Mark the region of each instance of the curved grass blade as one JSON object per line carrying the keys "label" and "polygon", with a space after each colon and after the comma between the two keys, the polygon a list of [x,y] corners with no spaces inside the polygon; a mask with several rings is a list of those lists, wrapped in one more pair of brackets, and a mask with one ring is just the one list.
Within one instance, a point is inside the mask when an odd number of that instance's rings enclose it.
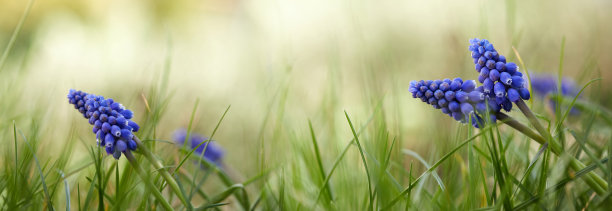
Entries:
{"label": "curved grass blade", "polygon": [[18,35],[23,25],[31,10],[34,0],[30,0],[15,29],[12,34],[10,39],[2,55],[2,57],[0,57],[0,71],[2,70],[9,53],[14,45]]}
{"label": "curved grass blade", "polygon": [[[40,164],[37,156],[36,153],[27,140],[24,134],[19,129],[19,132],[28,148],[32,153],[33,158],[34,158],[38,173],[40,174],[41,181],[44,192],[45,198],[46,204],[47,202],[47,207],[50,211],[54,210],[45,180],[45,177],[43,172],[40,166]],[[16,130],[15,124],[14,126],[14,130]]]}
{"label": "curved grass blade", "polygon": [[[526,208],[530,205],[536,202],[541,198],[546,196],[547,195],[555,192],[559,190],[569,183],[570,182],[577,179],[594,170],[597,168],[597,164],[590,164],[590,165],[576,172],[575,176],[573,177],[569,177],[562,180],[558,183],[546,189],[546,191],[542,194],[534,196],[527,200],[514,207],[512,210],[521,210]],[[605,158],[600,161],[601,163],[605,163],[609,161],[608,158]]]}
{"label": "curved grass blade", "polygon": [[[319,186],[319,191],[317,195],[317,197],[311,209],[315,210],[323,191],[323,189],[329,182],[335,170],[348,151],[348,150],[353,143],[354,141],[354,137],[345,147],[341,153],[335,161],[330,171],[327,175],[323,184],[320,188]],[[357,134],[360,135],[363,130],[371,121],[373,118],[374,114],[372,114],[366,123],[362,126]]]}
{"label": "curved grass blade", "polygon": [[366,159],[363,151],[364,151],[359,141],[358,135],[357,134],[349,117],[346,111],[344,112],[352,132],[356,143],[360,152],[363,164],[365,168],[368,182],[368,189],[369,201],[369,210],[372,210],[373,202],[373,195],[372,191],[370,174],[369,169],[367,165]]}
{"label": "curved grass blade", "polygon": [[581,89],[569,105],[566,111],[562,117],[559,121],[556,126],[556,130],[559,131],[565,119],[566,119],[570,112],[577,99],[581,94],[584,90],[586,88],[591,84],[597,81],[602,80],[601,78],[597,78],[591,80],[582,87]]}
{"label": "curved grass blade", "polygon": [[[312,139],[313,146],[315,153],[315,155],[319,169],[321,178],[324,182],[325,179],[325,171],[323,166],[320,152],[319,148],[314,131],[312,125],[311,121],[309,120],[308,122],[311,135]],[[328,192],[325,192],[330,201],[332,201],[334,197],[330,186],[327,184],[324,191],[326,190]]]}
{"label": "curved grass blade", "polygon": [[446,154],[423,173],[416,179],[412,182],[411,182],[407,188],[406,188],[395,198],[386,206],[382,209],[384,210],[388,209],[394,205],[398,201],[416,185],[427,174],[434,171],[438,166],[452,155],[461,148],[466,145],[470,142],[474,140],[478,137],[484,134],[492,128],[488,127],[485,127],[477,134],[469,138],[460,144],[452,150]]}
{"label": "curved grass blade", "polygon": [[58,173],[60,174],[62,179],[63,179],[64,183],[64,187],[66,195],[66,210],[69,211],[70,211],[70,190],[69,185],[66,179],[65,175],[62,171],[58,169]]}
{"label": "curved grass blade", "polygon": [[[428,169],[432,167],[417,153],[411,150],[407,149],[402,149],[402,153],[416,158]],[[432,172],[432,174],[439,186],[443,191],[445,190],[445,186],[443,182],[439,176],[436,172]]]}

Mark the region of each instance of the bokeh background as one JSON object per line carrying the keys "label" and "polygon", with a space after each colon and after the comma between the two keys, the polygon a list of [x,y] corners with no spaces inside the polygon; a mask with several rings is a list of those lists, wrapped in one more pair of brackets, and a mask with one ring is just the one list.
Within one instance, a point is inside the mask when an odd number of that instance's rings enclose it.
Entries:
{"label": "bokeh background", "polygon": [[[410,96],[407,90],[410,80],[454,78],[477,79],[468,48],[470,38],[488,38],[508,60],[518,62],[512,48],[516,48],[531,73],[558,73],[562,39],[566,39],[563,75],[574,79],[580,87],[592,78],[603,78],[586,93],[601,96],[593,100],[602,105],[610,105],[612,69],[612,2],[603,0],[585,1],[526,1],[521,0],[493,1],[347,1],[208,0],[100,1],[36,0],[0,72],[0,128],[5,152],[11,148],[13,121],[27,134],[32,134],[31,128],[36,128],[41,158],[51,160],[69,144],[75,145],[68,166],[74,166],[87,155],[87,148],[95,143],[91,129],[67,102],[66,93],[72,88],[113,98],[135,111],[135,121],[145,121],[146,105],[144,99],[156,93],[169,98],[155,133],[156,138],[169,140],[174,130],[187,127],[195,102],[199,100],[192,129],[209,136],[225,109],[231,107],[214,138],[226,149],[225,163],[245,178],[257,173],[262,158],[268,166],[289,164],[293,154],[292,147],[309,144],[308,119],[317,132],[326,164],[330,164],[352,135],[344,116],[346,110],[358,127],[366,122],[378,105],[383,109],[389,135],[396,138],[400,147],[425,153],[444,151],[432,148],[432,142],[444,143],[460,124]],[[28,4],[22,0],[0,0],[0,49],[4,49]],[[66,138],[73,132],[80,141],[70,142]],[[359,162],[357,151],[351,151],[354,164]],[[537,112],[551,112],[541,105]],[[173,151],[161,151],[167,155]]]}

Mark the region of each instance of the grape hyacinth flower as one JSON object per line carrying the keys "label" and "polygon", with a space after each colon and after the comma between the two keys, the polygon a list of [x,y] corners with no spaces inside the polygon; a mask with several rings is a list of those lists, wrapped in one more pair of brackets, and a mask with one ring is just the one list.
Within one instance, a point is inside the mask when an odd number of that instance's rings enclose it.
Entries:
{"label": "grape hyacinth flower", "polygon": [[137,146],[132,132],[137,132],[139,129],[139,125],[132,121],[133,112],[127,109],[122,105],[112,99],[106,99],[101,96],[90,94],[84,92],[71,89],[67,97],[72,105],[82,114],[84,118],[88,119],[90,124],[93,125],[93,133],[96,134],[97,144],[101,147],[105,147],[107,154],[112,154],[115,159],[121,158],[121,153],[127,150],[136,150]]}
{"label": "grape hyacinth flower", "polygon": [[[532,88],[534,95],[540,98],[544,98],[550,94],[558,94],[558,77],[548,74],[531,74],[531,80]],[[579,91],[576,86],[574,81],[568,78],[563,78],[561,82],[561,95],[574,98],[577,95]],[[556,102],[552,99],[550,99],[550,105],[553,110],[557,109],[556,108]],[[580,112],[575,108],[571,108],[570,114],[576,115]]]}
{"label": "grape hyacinth flower", "polygon": [[207,143],[201,143],[209,140],[209,138],[198,134],[192,133],[188,139],[187,136],[187,131],[183,129],[177,130],[174,134],[174,140],[180,145],[184,145],[185,139],[189,143],[188,146],[192,149],[196,148],[195,152],[201,155],[204,150],[203,158],[219,167],[222,167],[222,159],[225,154],[223,148],[214,141],[211,141]]}
{"label": "grape hyacinth flower", "polygon": [[[455,79],[411,81],[409,90],[412,94],[413,98],[418,98],[431,105],[435,108],[452,117],[459,122],[466,123],[470,117],[472,120],[472,125],[477,128],[484,123],[481,115],[486,115],[490,117],[492,121],[495,121],[495,116],[486,114],[487,106],[486,96],[483,91],[483,87],[476,87],[476,82],[472,80],[463,81],[460,77]],[[497,105],[490,102],[488,107],[494,107]]]}
{"label": "grape hyacinth flower", "polygon": [[498,53],[490,42],[485,39],[480,40],[476,38],[470,41],[469,49],[475,65],[475,69],[479,74],[478,78],[479,82],[483,84],[483,91],[487,97],[494,100],[497,105],[506,111],[510,111],[512,108],[512,103],[515,103],[521,99],[527,100],[531,97],[529,91],[525,86],[525,81],[522,76],[523,76],[516,64],[512,62],[506,62],[506,58]]}

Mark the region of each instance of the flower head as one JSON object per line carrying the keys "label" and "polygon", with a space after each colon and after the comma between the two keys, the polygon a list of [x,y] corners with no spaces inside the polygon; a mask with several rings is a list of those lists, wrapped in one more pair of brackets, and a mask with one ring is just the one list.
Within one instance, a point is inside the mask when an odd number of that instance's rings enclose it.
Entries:
{"label": "flower head", "polygon": [[127,109],[122,105],[112,99],[106,99],[101,96],[90,94],[84,92],[71,89],[67,97],[70,103],[86,118],[93,127],[93,133],[96,134],[97,144],[101,147],[105,147],[107,154],[112,154],[115,159],[119,159],[123,151],[130,150],[135,150],[137,146],[136,142],[133,140],[134,136],[132,132],[137,132],[139,129],[139,125],[132,121],[133,112]]}
{"label": "flower head", "polygon": [[220,167],[222,166],[222,159],[224,155],[224,149],[214,141],[209,141],[211,142],[201,144],[201,143],[209,140],[208,137],[200,136],[202,135],[192,133],[188,139],[187,136],[187,131],[183,129],[179,129],[174,134],[174,140],[180,145],[184,145],[185,140],[189,141],[187,146],[188,146],[192,149],[196,148],[195,152],[201,155],[204,150],[203,158]]}
{"label": "flower head", "polygon": [[[543,98],[550,94],[558,94],[558,80],[557,76],[552,75],[548,74],[531,74],[531,82],[532,88],[534,95],[540,98]],[[561,82],[561,95],[569,97],[575,97],[579,91],[575,83],[572,79],[568,78],[563,78]],[[556,109],[556,105],[555,101],[551,99],[550,104],[553,110]],[[578,114],[578,110],[573,107],[569,114]]]}
{"label": "flower head", "polygon": [[507,111],[512,110],[512,102],[516,102],[521,99],[527,100],[531,97],[529,91],[525,86],[525,81],[522,76],[523,76],[516,64],[512,62],[506,62],[506,58],[498,53],[490,42],[485,39],[480,40],[475,38],[475,39],[470,40],[469,50],[474,61],[476,70],[479,74],[478,81],[483,84],[483,91],[486,96],[494,100],[500,109],[502,108]]}
{"label": "flower head", "polygon": [[465,124],[470,117],[472,120],[472,124],[476,127],[485,123],[479,115],[487,115],[487,106],[487,102],[494,102],[492,101],[487,101],[487,96],[483,91],[483,87],[476,87],[475,81],[471,80],[464,81],[460,78],[453,79],[418,81],[412,81],[410,84],[409,90],[414,98],[418,98],[434,107],[434,108],[439,109],[444,113]]}

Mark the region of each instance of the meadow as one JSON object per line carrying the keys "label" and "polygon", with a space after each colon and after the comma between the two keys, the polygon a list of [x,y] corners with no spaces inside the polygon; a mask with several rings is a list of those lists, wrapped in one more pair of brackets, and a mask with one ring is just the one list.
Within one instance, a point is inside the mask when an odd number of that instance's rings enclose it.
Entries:
{"label": "meadow", "polygon": [[[136,1],[0,0],[0,210],[608,210],[612,203],[612,107],[612,50],[611,3],[606,1],[426,1],[218,1]],[[487,39],[507,61],[516,63],[531,97],[514,101],[512,110],[497,112],[497,121],[483,120],[478,127],[458,121],[414,97],[412,86],[420,81],[451,79],[475,80],[480,87],[470,40],[474,38]],[[124,151],[117,160],[100,146],[96,126],[82,115],[69,99],[72,89],[110,98],[133,112],[131,119],[140,129],[131,131],[138,148]]]}

